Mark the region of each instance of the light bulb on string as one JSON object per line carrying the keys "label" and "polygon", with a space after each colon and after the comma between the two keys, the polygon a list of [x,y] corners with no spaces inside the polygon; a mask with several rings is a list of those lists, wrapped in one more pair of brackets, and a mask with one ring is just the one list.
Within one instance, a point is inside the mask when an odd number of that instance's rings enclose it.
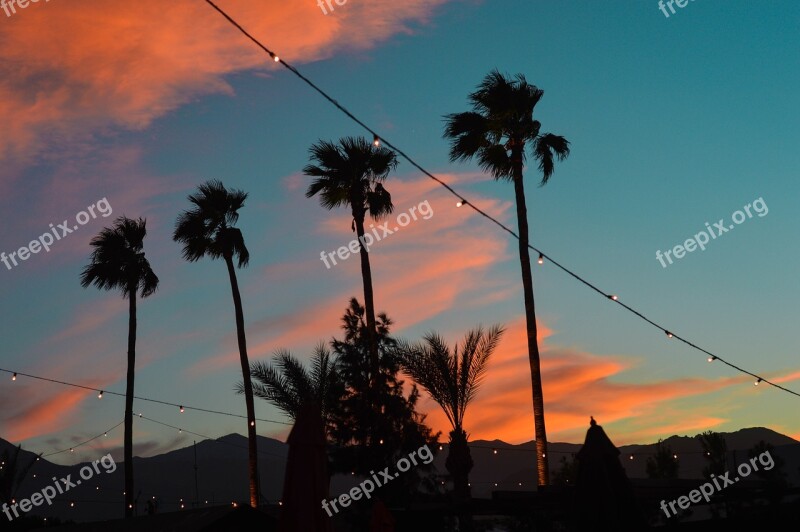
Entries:
{"label": "light bulb on string", "polygon": [[665,329],[665,333],[668,338],[673,338],[673,334],[670,331],[666,330]]}
{"label": "light bulb on string", "polygon": [[716,360],[717,358],[716,356],[712,355],[707,358],[708,362],[710,363]]}
{"label": "light bulb on string", "polygon": [[544,257],[542,253],[539,253],[538,261],[537,261],[539,265],[543,264],[544,260]]}
{"label": "light bulb on string", "polygon": [[103,393],[102,389],[98,394],[98,399],[102,399],[104,391]]}
{"label": "light bulb on string", "polygon": [[179,409],[181,413],[183,413],[185,409],[184,408],[182,405],[178,407],[180,408]]}
{"label": "light bulb on string", "polygon": [[374,135],[373,141],[373,145],[376,147],[379,147],[381,143],[378,135]]}
{"label": "light bulb on string", "polygon": [[12,376],[12,381],[16,381],[17,377],[17,373],[15,371]]}
{"label": "light bulb on string", "polygon": [[755,386],[758,386],[763,379],[762,378],[758,378],[754,383]]}

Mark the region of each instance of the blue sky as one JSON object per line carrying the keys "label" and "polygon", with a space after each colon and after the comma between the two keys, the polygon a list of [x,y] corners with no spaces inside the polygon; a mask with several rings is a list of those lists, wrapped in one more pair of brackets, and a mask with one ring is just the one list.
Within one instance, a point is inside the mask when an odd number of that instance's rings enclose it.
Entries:
{"label": "blue sky", "polygon": [[[483,176],[474,164],[449,163],[442,116],[467,109],[467,96],[489,70],[521,73],[546,92],[535,113],[545,130],[568,137],[573,152],[541,189],[535,167],[527,170],[528,211],[534,245],[659,323],[750,371],[795,388],[800,374],[791,324],[798,320],[794,208],[799,200],[797,134],[799,72],[796,3],[692,2],[666,19],[655,2],[395,2],[351,0],[326,16],[309,0],[288,6],[267,0],[244,7],[220,2],[246,27],[393,143],[504,222],[515,227],[512,187]],[[146,216],[150,232],[145,249],[162,283],[158,293],[140,305],[137,395],[239,413],[245,408],[233,389],[239,377],[230,288],[222,262],[185,263],[169,235],[194,186],[213,177],[251,194],[239,221],[251,252],[251,265],[240,272],[251,358],[264,359],[280,346],[306,358],[318,341],[335,335],[349,296],[362,297],[358,263],[352,259],[327,271],[318,256],[352,240],[346,211],[329,212],[304,197],[309,146],[318,140],[365,133],[291,74],[275,65],[202,3],[178,2],[168,8],[147,0],[135,9],[114,2],[77,2],[34,6],[0,22],[0,118],[8,135],[0,152],[0,251],[11,252],[105,196],[117,215]],[[789,412],[797,397],[760,386],[659,333],[548,264],[533,267],[542,343],[549,440],[579,441],[592,414],[618,443],[647,442],[671,435],[765,425],[798,438],[800,426]],[[397,335],[413,340],[434,329],[454,341],[476,324],[504,323],[510,328],[466,425],[473,437],[520,442],[534,439],[516,243],[474,213],[455,207],[452,197],[403,161],[387,183],[399,213],[427,200],[435,213],[385,240],[372,252],[377,307],[394,318]],[[81,289],[77,278],[89,256],[88,240],[114,218],[99,218],[10,271],[0,265],[2,367],[123,392],[127,325],[126,307],[117,294]],[[46,383],[0,380],[0,436],[46,452],[99,433],[122,419],[123,402]],[[654,256],[759,198],[770,208],[766,217],[755,217],[665,269]],[[136,403],[150,417],[214,437],[244,430],[240,420]],[[137,452],[149,454],[190,442],[161,426],[137,423]],[[287,426],[261,423],[259,433],[283,439]],[[258,417],[286,421],[273,407],[259,401]],[[435,405],[423,404],[437,430],[447,428]],[[117,24],[127,29],[125,37],[112,37]]]}

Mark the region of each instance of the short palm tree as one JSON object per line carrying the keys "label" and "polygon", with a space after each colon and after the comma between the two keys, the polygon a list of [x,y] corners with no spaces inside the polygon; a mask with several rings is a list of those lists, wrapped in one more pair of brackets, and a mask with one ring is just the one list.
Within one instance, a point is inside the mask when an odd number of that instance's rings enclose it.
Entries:
{"label": "short palm tree", "polygon": [[564,137],[540,131],[541,123],[533,118],[534,110],[544,92],[528,82],[520,73],[513,80],[495,70],[486,76],[475,92],[469,96],[473,111],[447,115],[444,137],[451,139],[450,160],[455,161],[477,158],[479,165],[496,179],[512,182],[515,190],[519,243],[519,252],[522,274],[532,392],[537,459],[538,485],[549,484],[549,470],[546,458],[547,444],[539,351],[529,248],[529,236],[523,174],[528,147],[542,174],[541,185],[546,184],[554,172],[554,159],[563,160],[569,155],[569,143]]}
{"label": "short palm tree", "polygon": [[[430,333],[423,337],[423,343],[412,345],[401,341],[396,351],[401,367],[441,406],[453,429],[450,433],[450,443],[446,466],[453,479],[456,501],[463,506],[470,498],[469,476],[473,463],[463,422],[467,407],[473,400],[485,374],[488,362],[504,331],[503,327],[495,326],[485,331],[480,326],[468,332],[461,345],[457,345],[451,350],[441,336],[435,333]],[[466,518],[464,525],[470,526]]]}
{"label": "short palm tree", "polygon": [[134,394],[135,354],[137,327],[137,294],[142,298],[149,297],[158,289],[159,279],[152,270],[143,250],[143,241],[146,235],[146,221],[141,218],[134,220],[124,217],[118,217],[111,228],[104,228],[90,243],[93,248],[90,264],[85,267],[81,275],[81,285],[85,288],[92,285],[105,290],[120,290],[124,298],[129,299],[129,322],[126,391],[126,401],[124,422],[125,517],[132,517],[134,501],[134,482],[132,452],[132,414]]}
{"label": "short palm tree", "polygon": [[[344,387],[337,371],[332,352],[323,344],[319,344],[315,349],[312,358],[310,371],[287,350],[276,351],[272,364],[268,364],[260,361],[251,364],[251,376],[256,381],[253,385],[253,392],[255,396],[265,400],[274,405],[294,421],[305,406],[312,405],[320,412],[326,424],[332,411],[337,405],[344,392]],[[237,387],[238,394],[244,392],[243,383],[239,383]]]}
{"label": "short palm tree", "polygon": [[[392,212],[393,206],[389,192],[382,186],[390,171],[396,168],[398,163],[394,152],[361,138],[348,137],[340,139],[338,145],[328,141],[319,141],[310,148],[310,156],[313,164],[306,165],[303,172],[314,179],[306,191],[306,197],[320,196],[320,204],[325,208],[331,210],[337,207],[349,206],[353,217],[352,227],[360,242],[364,243],[364,225],[367,214],[375,220],[380,220]],[[377,337],[371,268],[368,251],[364,245],[360,245],[360,258],[370,349],[372,379],[378,378],[379,370]]]}
{"label": "short palm tree", "polygon": [[242,303],[234,262],[235,257],[239,268],[246,266],[249,261],[249,252],[246,247],[242,233],[235,225],[239,217],[238,211],[242,208],[248,195],[241,190],[227,189],[219,180],[211,180],[199,186],[198,192],[187,197],[193,208],[183,212],[178,218],[172,240],[183,244],[182,254],[185,260],[193,263],[206,256],[215,259],[223,258],[227,267],[234,305],[237,336],[246,406],[248,427],[249,487],[250,503],[255,509],[258,505],[259,497],[256,430],[253,391],[247,352]]}

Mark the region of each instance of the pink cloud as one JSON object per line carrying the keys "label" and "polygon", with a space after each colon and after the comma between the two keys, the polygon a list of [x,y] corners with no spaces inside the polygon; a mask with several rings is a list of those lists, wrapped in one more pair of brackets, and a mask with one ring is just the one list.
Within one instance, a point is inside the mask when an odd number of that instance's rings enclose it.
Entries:
{"label": "pink cloud", "polygon": [[[590,414],[607,426],[626,428],[615,440],[623,443],[644,439],[666,432],[684,430],[704,430],[727,421],[717,416],[705,416],[697,412],[687,420],[683,411],[664,416],[658,414],[677,399],[714,392],[742,382],[740,377],[713,380],[692,378],[683,378],[634,384],[622,381],[625,372],[633,366],[632,359],[615,356],[605,356],[549,346],[543,340],[553,333],[541,324],[540,346],[548,441],[579,440],[586,429]],[[534,440],[531,388],[524,319],[520,319],[508,326],[508,330],[489,366],[489,371],[476,399],[467,412],[465,423],[471,439],[500,439],[516,443]],[[421,401],[422,410],[429,414],[428,422],[438,430],[449,431],[449,426],[439,407],[429,397]]]}
{"label": "pink cloud", "polygon": [[[99,0],[92,2],[52,2],[21,11],[4,25],[0,55],[0,121],[5,125],[6,140],[0,148],[0,159],[45,154],[48,146],[86,141],[113,128],[140,129],[147,127],[153,120],[206,94],[233,92],[224,78],[227,74],[254,69],[271,75],[284,69],[273,63],[205,2],[143,0],[133,3]],[[435,8],[446,0],[424,0],[354,2],[325,17],[314,2],[267,1],[246,3],[219,2],[254,35],[261,38],[289,62],[316,61],[344,50],[367,50],[397,34],[412,32],[412,24],[427,21]]]}

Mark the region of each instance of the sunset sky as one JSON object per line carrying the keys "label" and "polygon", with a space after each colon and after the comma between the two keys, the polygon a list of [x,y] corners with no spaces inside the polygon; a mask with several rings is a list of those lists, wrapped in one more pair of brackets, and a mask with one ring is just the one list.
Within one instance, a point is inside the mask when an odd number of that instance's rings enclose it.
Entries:
{"label": "sunset sky", "polygon": [[[800,68],[799,3],[696,0],[667,19],[654,0],[597,2],[521,0],[349,0],[325,16],[313,0],[220,0],[220,5],[263,42],[387,138],[487,212],[516,228],[512,185],[493,181],[473,163],[449,163],[442,115],[468,110],[467,96],[491,69],[523,74],[546,92],[535,113],[545,130],[567,137],[573,152],[541,189],[536,167],[525,170],[532,244],[667,328],[749,370],[800,392],[800,362],[794,330],[800,318],[798,267]],[[145,251],[161,283],[157,293],[139,305],[136,394],[169,402],[244,414],[244,400],[233,391],[241,377],[229,283],[223,261],[185,262],[171,236],[175,220],[195,186],[211,178],[251,194],[239,221],[251,254],[250,267],[239,271],[251,360],[265,360],[281,347],[306,360],[318,342],[340,335],[341,317],[351,295],[364,300],[357,257],[326,270],[319,253],[347,245],[353,237],[347,210],[327,211],[306,197],[308,148],[316,141],[366,133],[248,41],[203,1],[52,0],[0,17],[0,252],[11,253],[105,197],[112,209],[10,270],[0,263],[0,367],[124,393],[128,307],[118,293],[80,288],[79,273],[88,262],[90,238],[120,215],[148,218]],[[669,435],[765,426],[800,439],[799,398],[762,385],[673,340],[547,263],[533,266],[549,441],[580,442],[592,414],[616,444],[647,443]],[[434,329],[453,342],[475,325],[504,324],[508,329],[464,425],[471,438],[526,442],[534,436],[517,242],[470,209],[460,208],[444,189],[403,161],[386,183],[398,214],[427,201],[433,212],[374,245],[371,252],[376,308],[393,318],[395,335],[413,341]],[[101,433],[122,420],[125,400],[0,373],[0,437],[36,452],[52,452]],[[245,431],[245,420],[136,401],[135,412],[212,437]],[[768,209],[664,269],[655,255],[674,246],[761,197]],[[193,437],[143,420],[135,421],[135,454],[150,455],[192,443]],[[55,460],[67,464],[122,444],[121,426],[101,442]],[[434,429],[448,431],[444,415],[427,397],[420,405]],[[285,440],[289,426],[260,422],[259,434]],[[257,399],[257,417],[287,422],[275,408]]]}

